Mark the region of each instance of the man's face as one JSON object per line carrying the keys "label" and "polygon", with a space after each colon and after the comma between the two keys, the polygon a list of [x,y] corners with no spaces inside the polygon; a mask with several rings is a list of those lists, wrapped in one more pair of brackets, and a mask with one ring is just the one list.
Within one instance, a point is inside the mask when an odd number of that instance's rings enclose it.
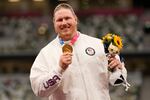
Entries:
{"label": "man's face", "polygon": [[70,40],[76,32],[77,30],[77,19],[74,14],[70,11],[72,10],[61,8],[63,9],[59,9],[59,10],[55,12],[54,17],[54,26],[56,33],[58,33],[61,38],[65,40]]}

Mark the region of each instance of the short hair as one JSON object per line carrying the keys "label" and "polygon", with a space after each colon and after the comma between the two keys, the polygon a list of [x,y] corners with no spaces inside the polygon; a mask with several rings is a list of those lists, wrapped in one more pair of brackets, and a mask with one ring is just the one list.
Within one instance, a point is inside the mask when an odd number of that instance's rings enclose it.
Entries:
{"label": "short hair", "polygon": [[68,9],[71,11],[74,16],[76,16],[76,15],[73,9],[69,4],[65,3],[60,3],[62,4],[57,5],[55,9],[54,8],[53,18],[54,16],[54,15],[57,11],[61,9],[61,8]]}

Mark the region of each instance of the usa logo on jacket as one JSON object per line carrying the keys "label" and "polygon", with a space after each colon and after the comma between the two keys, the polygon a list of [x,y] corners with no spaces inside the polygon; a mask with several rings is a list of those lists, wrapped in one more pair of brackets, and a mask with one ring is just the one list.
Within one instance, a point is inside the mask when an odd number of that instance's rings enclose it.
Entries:
{"label": "usa logo on jacket", "polygon": [[85,51],[86,53],[87,54],[91,56],[95,55],[95,51],[92,47],[88,47],[88,49],[87,47]]}

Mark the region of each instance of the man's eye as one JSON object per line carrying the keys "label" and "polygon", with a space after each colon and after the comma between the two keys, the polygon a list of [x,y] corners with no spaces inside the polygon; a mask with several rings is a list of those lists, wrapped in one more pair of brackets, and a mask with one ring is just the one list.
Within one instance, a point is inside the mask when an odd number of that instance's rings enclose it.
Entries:
{"label": "man's eye", "polygon": [[71,19],[70,18],[70,17],[66,17],[65,20]]}
{"label": "man's eye", "polygon": [[62,21],[62,19],[57,19],[59,20],[55,20],[58,22]]}

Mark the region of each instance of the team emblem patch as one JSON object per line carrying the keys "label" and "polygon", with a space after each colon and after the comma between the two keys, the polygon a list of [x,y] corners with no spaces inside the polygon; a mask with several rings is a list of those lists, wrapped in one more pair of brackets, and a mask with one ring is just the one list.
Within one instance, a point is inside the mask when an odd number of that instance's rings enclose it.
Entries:
{"label": "team emblem patch", "polygon": [[86,54],[87,54],[91,56],[93,56],[95,54],[95,50],[91,47],[89,47],[85,50]]}

